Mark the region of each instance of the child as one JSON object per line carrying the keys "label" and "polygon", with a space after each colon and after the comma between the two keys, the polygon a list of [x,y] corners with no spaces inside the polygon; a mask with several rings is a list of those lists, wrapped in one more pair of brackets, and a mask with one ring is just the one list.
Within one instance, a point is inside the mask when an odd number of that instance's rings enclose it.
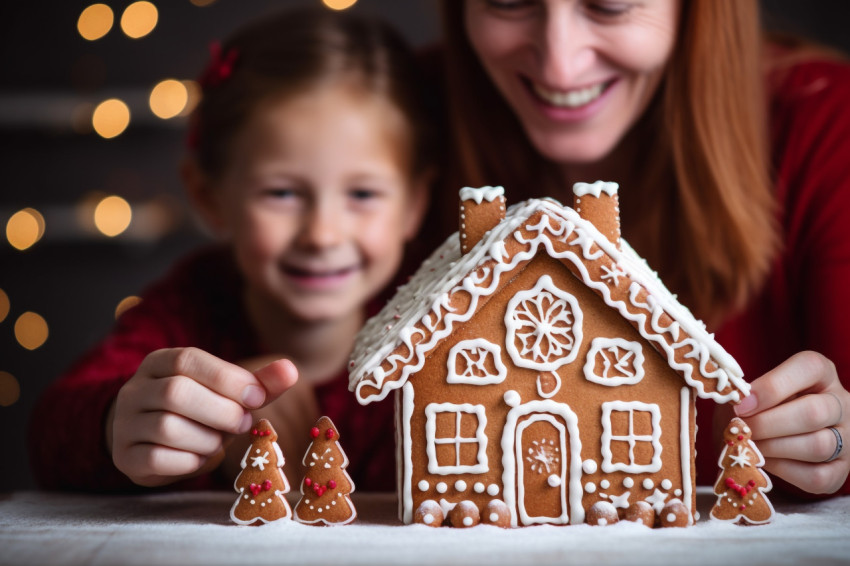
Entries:
{"label": "child", "polygon": [[401,262],[404,245],[415,235],[424,215],[430,171],[430,119],[411,50],[385,25],[344,13],[308,10],[281,14],[241,30],[216,50],[201,82],[205,94],[193,117],[190,154],[181,173],[192,205],[221,243],[181,261],[166,278],[147,290],[140,305],[123,314],[111,334],[46,391],[34,411],[30,433],[34,474],[43,487],[110,490],[178,483],[181,488],[208,488],[233,483],[244,449],[244,434],[259,417],[269,418],[279,433],[291,484],[300,480],[299,462],[310,440],[308,432],[318,415],[328,415],[346,434],[351,476],[362,490],[394,488],[393,410],[361,409],[347,390],[347,358],[355,336],[368,314],[368,302],[390,283]]}

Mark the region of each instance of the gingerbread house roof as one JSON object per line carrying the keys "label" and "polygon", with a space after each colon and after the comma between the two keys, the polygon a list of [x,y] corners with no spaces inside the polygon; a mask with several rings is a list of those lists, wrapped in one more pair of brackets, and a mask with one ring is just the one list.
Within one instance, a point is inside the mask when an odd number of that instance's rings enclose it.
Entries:
{"label": "gingerbread house roof", "polygon": [[[618,311],[666,360],[701,397],[714,399],[717,403],[736,402],[749,393],[749,387],[738,364],[691,313],[669,291],[641,257],[617,234],[614,242],[574,209],[550,198],[528,200],[511,206],[498,224],[480,235],[480,239],[463,254],[461,242],[465,234],[451,236],[424,262],[418,271],[377,315],[369,320],[359,335],[350,362],[350,387],[362,404],[383,399],[393,390],[401,388],[410,376],[423,368],[428,356],[458,325],[467,322],[540,251],[560,260],[575,276],[602,298],[606,305]],[[486,187],[476,190],[476,201],[502,194],[501,187]],[[582,194],[594,193],[600,197],[599,183],[584,186]]]}

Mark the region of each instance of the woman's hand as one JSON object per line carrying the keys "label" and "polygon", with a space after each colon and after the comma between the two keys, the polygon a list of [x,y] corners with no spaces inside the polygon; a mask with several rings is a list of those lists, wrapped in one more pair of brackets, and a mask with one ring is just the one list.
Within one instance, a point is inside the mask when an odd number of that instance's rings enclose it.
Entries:
{"label": "woman's hand", "polygon": [[159,349],[148,355],[140,365],[136,373],[120,390],[107,421],[107,444],[111,449],[115,466],[137,484],[147,486],[164,485],[214,468],[223,459],[225,439],[230,435],[241,434],[250,429],[253,419],[250,411],[270,403],[295,383],[299,377],[295,366],[289,360],[276,360],[253,373],[196,348]]}
{"label": "woman's hand", "polygon": [[752,436],[765,458],[764,469],[809,493],[833,493],[843,485],[850,470],[850,449],[846,448],[836,455],[839,440],[831,428],[836,429],[843,439],[850,439],[850,395],[840,382],[834,364],[819,353],[807,351],[795,355],[751,383],[752,391],[735,409],[736,414],[745,419],[752,431]]}

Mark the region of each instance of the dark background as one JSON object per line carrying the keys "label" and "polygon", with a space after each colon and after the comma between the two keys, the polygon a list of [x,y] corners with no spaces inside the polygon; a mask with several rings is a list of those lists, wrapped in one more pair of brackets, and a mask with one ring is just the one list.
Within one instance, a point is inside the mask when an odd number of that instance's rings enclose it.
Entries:
{"label": "dark background", "polygon": [[[75,28],[80,12],[93,1],[63,0],[46,2],[6,2],[0,10],[0,246],[0,289],[8,295],[11,311],[0,323],[0,371],[13,375],[20,387],[20,398],[10,406],[0,406],[0,491],[34,488],[27,459],[26,428],[32,406],[43,388],[110,328],[117,304],[160,276],[174,259],[205,239],[187,213],[176,169],[183,151],[185,119],[159,120],[144,108],[147,92],[163,78],[194,79],[206,62],[209,42],[222,38],[241,23],[286,6],[316,3],[320,0],[217,0],[203,8],[184,0],[154,1],[159,11],[159,24],[149,36],[134,40],[125,36],[116,25],[104,38],[91,42],[82,39]],[[111,239],[76,228],[73,219],[79,203],[92,193],[118,194],[135,206],[158,201],[172,214],[173,226],[158,238],[144,239],[135,230]],[[845,0],[763,0],[767,27],[808,35],[850,53],[850,3]],[[382,14],[418,46],[439,39],[435,0],[361,0],[351,9]],[[73,109],[81,104],[92,104],[116,95],[131,103],[132,121],[127,131],[108,141],[93,133],[80,133],[71,126]],[[36,208],[45,216],[46,229],[43,239],[26,251],[18,251],[5,240],[5,225],[14,212],[26,207]],[[32,352],[18,345],[14,333],[15,319],[28,310],[42,315],[50,328],[48,340]],[[130,1],[99,0],[109,5],[118,17]]]}

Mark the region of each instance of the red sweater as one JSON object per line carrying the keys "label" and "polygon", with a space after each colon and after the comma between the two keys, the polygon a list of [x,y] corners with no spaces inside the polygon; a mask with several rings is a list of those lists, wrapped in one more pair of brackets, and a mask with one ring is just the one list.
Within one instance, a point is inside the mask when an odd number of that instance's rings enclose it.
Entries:
{"label": "red sweater", "polygon": [[[784,245],[766,285],[743,313],[726,323],[715,336],[738,361],[749,379],[754,379],[797,352],[812,348],[834,361],[845,387],[850,387],[850,350],[843,342],[850,334],[850,302],[838,298],[850,282],[850,112],[845,108],[850,97],[850,65],[833,62],[804,63],[772,83],[771,114],[772,152]],[[169,277],[145,293],[143,303],[123,315],[112,333],[46,391],[33,413],[30,442],[34,475],[44,487],[90,489],[99,491],[131,488],[129,480],[115,469],[104,447],[103,420],[110,402],[147,353],[157,348],[194,345],[233,362],[263,353],[237,302],[241,282],[232,264],[224,254],[206,253],[179,264]],[[352,464],[349,472],[361,490],[389,490],[394,484],[393,403],[386,401],[361,408],[347,390],[347,375],[342,375],[316,392],[322,409],[346,434],[344,447]],[[698,484],[712,484],[717,476],[717,448],[710,439],[714,402],[699,401]],[[230,486],[232,479],[210,476],[183,482],[180,487]],[[847,483],[839,493],[850,493]]]}
{"label": "red sweater", "polygon": [[[221,248],[211,248],[196,253],[179,262],[166,277],[143,293],[141,303],[123,314],[110,334],[45,391],[32,413],[30,430],[31,464],[35,478],[44,488],[118,491],[138,489],[127,477],[116,469],[105,447],[104,422],[106,414],[119,389],[134,373],[146,354],[161,348],[196,346],[228,361],[234,362],[265,354],[241,307],[242,282],[231,256]],[[321,414],[329,416],[343,435],[343,447],[350,460],[348,471],[358,489],[366,491],[386,491],[394,489],[395,473],[393,402],[361,407],[348,390],[348,373],[344,371],[332,381],[315,389]],[[215,473],[174,484],[181,489],[231,488],[233,479]],[[287,459],[300,459],[302,455],[286,454]]]}

